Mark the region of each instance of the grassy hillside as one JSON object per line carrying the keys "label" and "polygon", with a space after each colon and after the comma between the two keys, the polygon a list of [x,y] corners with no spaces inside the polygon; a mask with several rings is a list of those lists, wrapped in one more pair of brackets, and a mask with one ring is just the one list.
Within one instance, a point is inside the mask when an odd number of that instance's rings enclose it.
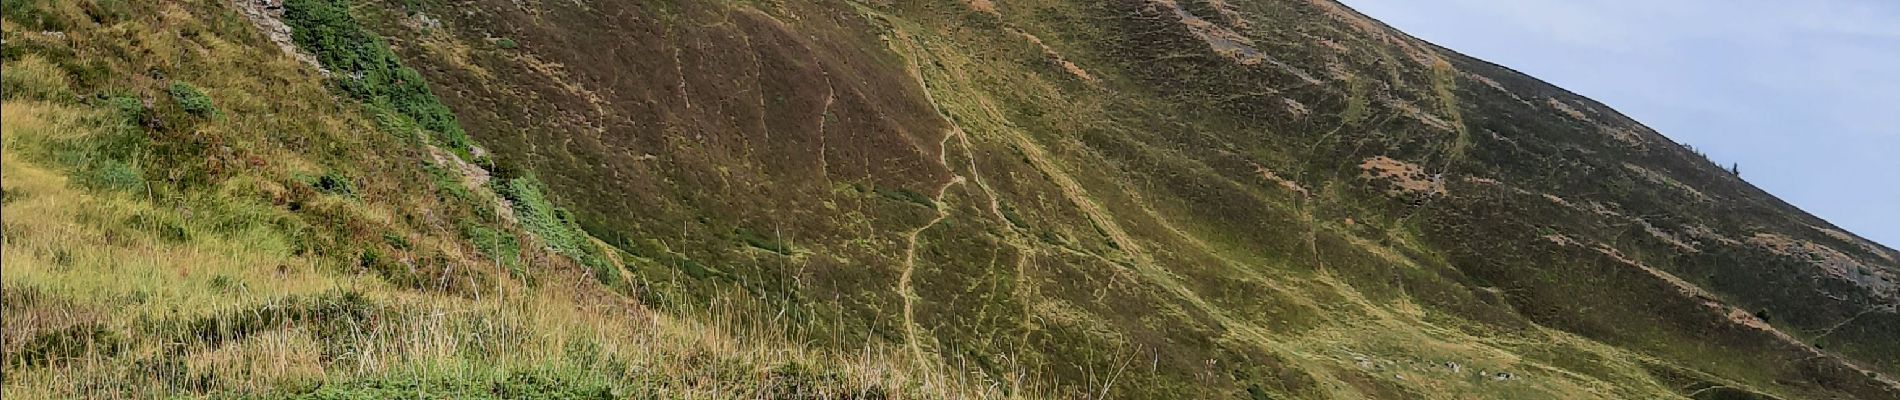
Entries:
{"label": "grassy hillside", "polygon": [[3,348],[6,398],[531,398],[917,397],[916,393],[995,394],[975,385],[959,386],[947,370],[894,363],[896,347],[875,342],[848,349],[809,349],[789,340],[781,323],[742,316],[765,313],[749,301],[719,302],[690,317],[656,312],[638,302],[619,273],[620,258],[571,226],[545,220],[566,213],[546,204],[530,176],[490,178],[474,146],[438,129],[455,123],[441,108],[411,70],[391,84],[406,90],[355,87],[338,77],[346,68],[330,66],[325,73],[279,49],[237,9],[222,1],[135,1],[7,1],[4,25],[4,192]]}
{"label": "grassy hillside", "polygon": [[6,0],[4,19],[4,384],[6,397],[577,398],[1900,398],[1900,253],[1855,237],[1777,200],[1609,108],[1509,70],[1413,39],[1328,0],[521,1],[517,0],[285,0],[280,10],[248,1]]}

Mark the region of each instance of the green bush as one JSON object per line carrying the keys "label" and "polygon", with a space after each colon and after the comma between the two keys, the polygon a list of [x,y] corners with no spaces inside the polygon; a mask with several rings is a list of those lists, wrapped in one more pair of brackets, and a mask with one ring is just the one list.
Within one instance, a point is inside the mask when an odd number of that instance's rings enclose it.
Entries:
{"label": "green bush", "polygon": [[139,191],[145,187],[145,183],[141,170],[123,161],[110,159],[102,159],[84,166],[80,172],[80,182],[90,188],[114,191],[131,192]]}
{"label": "green bush", "polygon": [[216,107],[211,98],[198,88],[188,83],[175,81],[169,85],[167,90],[176,103],[186,112],[201,118],[213,118],[219,116],[220,112]]}
{"label": "green bush", "polygon": [[96,105],[111,110],[115,116],[119,117],[121,125],[129,127],[137,126],[143,123],[148,114],[141,100],[131,96],[111,96],[102,98]]}
{"label": "green bush", "polygon": [[567,218],[568,213],[552,205],[544,195],[543,186],[536,178],[531,176],[497,181],[495,192],[512,202],[515,213],[522,226],[545,242],[558,253],[571,256],[581,254],[584,238]]}
{"label": "green bush", "polygon": [[464,221],[462,225],[462,235],[464,239],[489,258],[503,265],[518,279],[526,279],[530,278],[520,267],[520,243],[516,236],[505,231],[495,229],[480,224]]}
{"label": "green bush", "polygon": [[599,246],[595,246],[573,217],[567,210],[554,206],[545,196],[545,187],[533,176],[495,180],[494,192],[511,202],[517,219],[524,228],[540,239],[556,253],[573,259],[589,269],[597,280],[617,289],[625,289],[629,285],[619,274],[619,269],[608,261]]}
{"label": "green bush", "polygon": [[352,97],[378,107],[385,107],[413,120],[422,128],[440,135],[439,139],[449,148],[465,153],[470,147],[468,139],[451,111],[435,97],[418,71],[403,66],[382,38],[360,25],[350,14],[348,0],[290,0],[285,3],[284,21],[293,28],[292,38],[302,49],[311,53],[324,65],[337,74],[334,81],[343,92]]}
{"label": "green bush", "polygon": [[510,50],[515,49],[519,46],[517,42],[511,39],[507,38],[496,39],[495,43],[499,48],[504,49]]}
{"label": "green bush", "polygon": [[335,195],[349,197],[354,196],[354,188],[350,179],[334,172],[329,172],[317,178],[312,186],[325,193]]}

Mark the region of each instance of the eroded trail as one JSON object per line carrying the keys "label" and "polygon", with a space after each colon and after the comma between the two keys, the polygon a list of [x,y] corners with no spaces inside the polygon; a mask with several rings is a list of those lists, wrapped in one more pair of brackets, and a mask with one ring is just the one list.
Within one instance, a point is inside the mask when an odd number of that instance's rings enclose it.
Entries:
{"label": "eroded trail", "polygon": [[902,309],[905,327],[906,345],[920,366],[927,359],[926,354],[918,344],[917,324],[914,312],[914,307],[917,297],[914,291],[913,276],[916,269],[917,249],[920,235],[948,217],[949,213],[942,208],[945,195],[951,187],[963,183],[965,179],[961,176],[955,176],[936,191],[932,201],[936,204],[937,216],[921,227],[908,233],[906,237],[906,251],[899,280],[898,291],[903,303]]}

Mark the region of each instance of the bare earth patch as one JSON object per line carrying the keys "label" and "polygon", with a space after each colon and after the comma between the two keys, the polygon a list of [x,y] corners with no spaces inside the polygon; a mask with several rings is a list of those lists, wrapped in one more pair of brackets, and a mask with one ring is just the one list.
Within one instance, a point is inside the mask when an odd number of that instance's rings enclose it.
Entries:
{"label": "bare earth patch", "polygon": [[1373,180],[1383,180],[1391,183],[1394,187],[1387,192],[1394,194],[1411,194],[1444,195],[1448,194],[1442,174],[1429,174],[1420,166],[1385,156],[1378,156],[1365,160],[1360,166],[1362,179]]}
{"label": "bare earth patch", "polygon": [[974,10],[980,12],[992,14],[999,14],[994,3],[990,0],[968,0],[968,5]]}
{"label": "bare earth patch", "polygon": [[1283,98],[1283,100],[1286,105],[1288,112],[1296,116],[1304,117],[1310,113],[1309,109],[1305,104],[1291,98]]}

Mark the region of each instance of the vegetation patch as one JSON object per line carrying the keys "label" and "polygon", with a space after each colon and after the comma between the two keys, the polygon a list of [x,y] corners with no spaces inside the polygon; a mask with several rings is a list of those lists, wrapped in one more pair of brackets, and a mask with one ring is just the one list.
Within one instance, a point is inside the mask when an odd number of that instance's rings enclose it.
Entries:
{"label": "vegetation patch", "polygon": [[437,99],[417,71],[404,67],[383,39],[360,24],[349,12],[350,0],[289,0],[284,3],[284,22],[293,28],[292,37],[301,49],[310,53],[335,74],[333,81],[341,91],[372,106],[388,108],[413,121],[420,127],[436,134],[445,147],[465,156],[471,148],[471,143],[451,111]]}
{"label": "vegetation patch", "polygon": [[176,81],[168,85],[167,92],[171,97],[185,112],[200,118],[214,118],[222,114],[210,98],[199,88],[186,82]]}
{"label": "vegetation patch", "polygon": [[523,371],[499,377],[483,376],[466,379],[444,376],[404,376],[375,378],[344,382],[328,383],[296,392],[257,396],[253,399],[312,400],[360,400],[408,398],[491,400],[517,399],[530,400],[606,400],[620,398],[609,385],[598,380],[571,376],[567,373],[531,371]]}
{"label": "vegetation patch", "polygon": [[4,69],[0,69],[0,97],[8,99],[30,99],[54,101],[70,101],[74,97],[69,87],[70,83],[65,72],[42,57],[35,55],[29,55],[16,60],[8,60]]}
{"label": "vegetation patch", "polygon": [[603,249],[596,245],[567,210],[553,205],[546,196],[545,187],[539,180],[531,176],[493,180],[494,191],[512,204],[517,219],[523,228],[533,234],[554,252],[574,259],[588,269],[600,281],[616,288],[625,289],[631,285],[619,275],[619,268],[609,261]]}
{"label": "vegetation patch", "polygon": [[57,330],[41,333],[26,342],[21,349],[7,354],[7,367],[40,367],[88,357],[112,357],[124,348],[124,341],[118,334],[98,324],[80,324]]}

